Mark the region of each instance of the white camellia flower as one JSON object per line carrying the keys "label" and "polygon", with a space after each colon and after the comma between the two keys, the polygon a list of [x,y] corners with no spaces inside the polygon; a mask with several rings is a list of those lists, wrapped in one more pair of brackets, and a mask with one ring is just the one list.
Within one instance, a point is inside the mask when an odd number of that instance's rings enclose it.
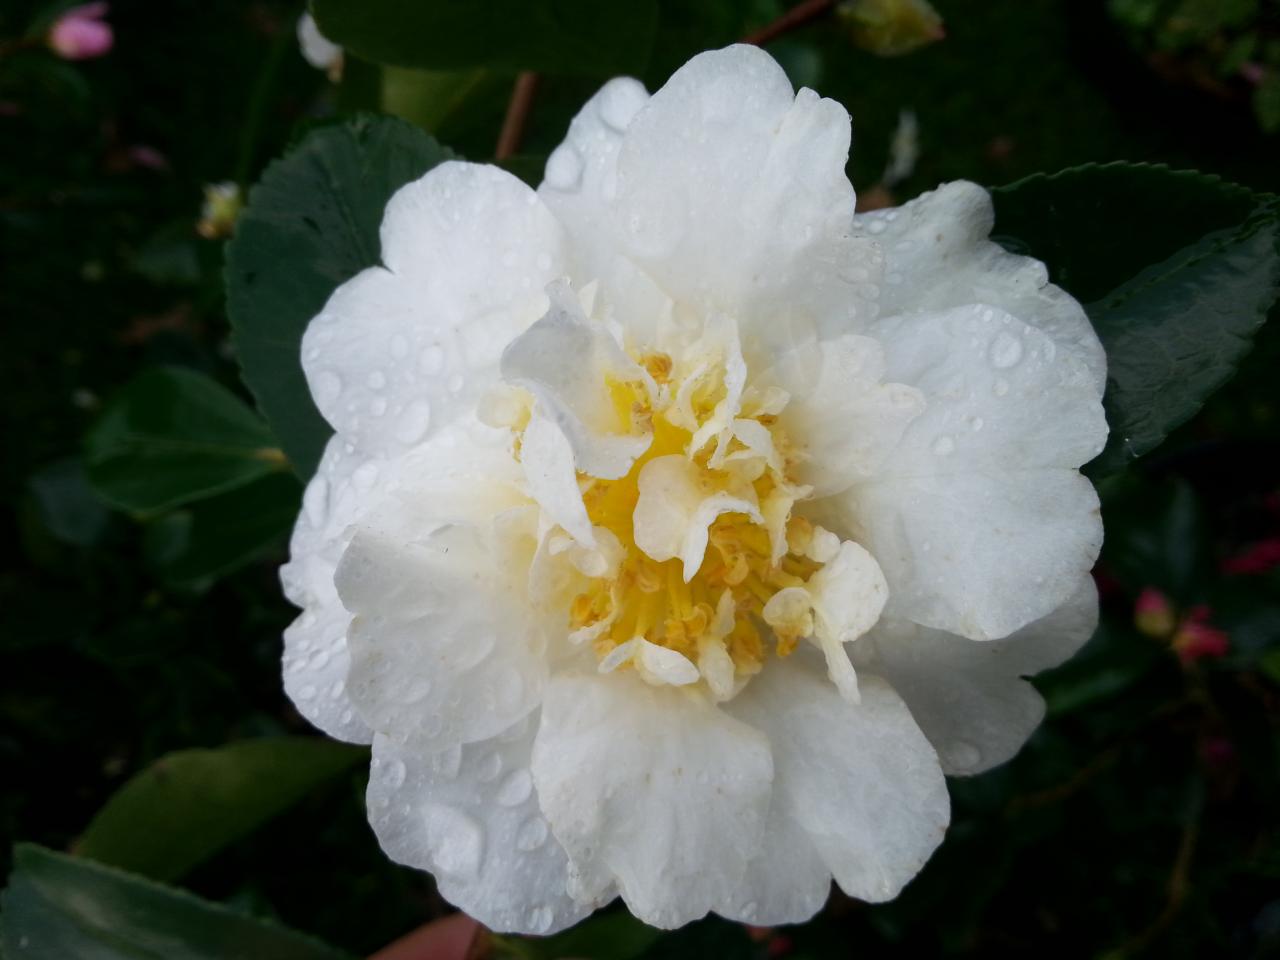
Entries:
{"label": "white camellia flower", "polygon": [[761,925],[803,920],[823,906],[833,878],[847,894],[873,902],[894,898],[940,843],[950,816],[944,774],[974,774],[1011,758],[1043,716],[1043,702],[1023,677],[1068,658],[1093,632],[1097,603],[1089,574],[1103,538],[1095,492],[1077,470],[1104,446],[1104,354],[1078,302],[1048,282],[1044,265],[992,244],[990,197],[972,183],[951,183],[900,208],[857,217],[846,168],[850,121],[841,105],[792,86],[767,53],[740,46],[695,57],[652,97],[633,79],[612,80],[577,115],[536,193],[494,166],[446,162],[393,196],[381,225],[382,262],[339,287],[304,335],[303,364],[318,407],[337,431],[307,492],[282,580],[303,612],[286,633],[285,686],[303,714],[334,737],[373,745],[369,819],[391,858],[433,872],[444,896],[493,929],[545,933],[573,923],[618,894],[641,920],[668,928],[712,912]]}

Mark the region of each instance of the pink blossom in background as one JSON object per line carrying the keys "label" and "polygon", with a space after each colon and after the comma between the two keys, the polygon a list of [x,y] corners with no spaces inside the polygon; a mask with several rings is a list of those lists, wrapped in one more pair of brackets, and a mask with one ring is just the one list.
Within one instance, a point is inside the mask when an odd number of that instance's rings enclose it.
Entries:
{"label": "pink blossom in background", "polygon": [[1176,619],[1171,605],[1166,597],[1158,590],[1149,587],[1142,590],[1135,603],[1134,614],[1135,626],[1146,635],[1159,638],[1168,636],[1176,626]]}
{"label": "pink blossom in background", "polygon": [[1280,538],[1273,538],[1256,543],[1241,553],[1226,560],[1222,567],[1224,574],[1259,574],[1264,573],[1280,565]]}
{"label": "pink blossom in background", "polygon": [[107,2],[95,2],[69,9],[57,19],[50,30],[48,37],[49,46],[59,56],[68,60],[84,60],[106,55],[113,48],[114,36],[112,28],[104,19],[110,7]]}

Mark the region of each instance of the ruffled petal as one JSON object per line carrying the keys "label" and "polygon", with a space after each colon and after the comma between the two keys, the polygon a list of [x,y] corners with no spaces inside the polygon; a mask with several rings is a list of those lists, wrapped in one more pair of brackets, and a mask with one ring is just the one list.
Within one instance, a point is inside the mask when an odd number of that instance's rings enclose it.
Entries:
{"label": "ruffled petal", "polygon": [[577,288],[598,280],[602,293],[601,307],[637,344],[653,344],[659,319],[670,309],[671,300],[623,250],[612,205],[617,193],[617,158],[622,139],[633,118],[650,98],[640,81],[626,77],[610,80],[587,102],[571,122],[566,140],[551,153],[538,194],[568,232],[567,269]]}
{"label": "ruffled petal", "polygon": [[379,733],[374,739],[372,767],[367,796],[370,822],[384,851],[397,862],[433,873],[441,895],[475,919],[498,932],[546,934],[572,925],[613,894],[610,890],[598,901],[580,903],[567,895],[568,859],[542,815],[528,764],[538,717],[532,714],[490,739],[432,753],[398,743]]}
{"label": "ruffled petal", "polygon": [[533,192],[514,177],[494,167],[448,161],[397,192],[388,204],[381,230],[383,267],[368,268],[338,288],[303,335],[303,368],[318,408],[335,429],[368,454],[393,455],[422,442],[431,432],[473,408],[492,381],[503,346],[547,311],[546,284],[563,273],[562,228]]}
{"label": "ruffled petal", "polygon": [[859,668],[884,676],[906,703],[916,721],[939,754],[944,772],[951,775],[979,774],[1012,758],[1039,724],[1044,714],[1044,700],[1023,677],[1060,664],[1076,652],[1093,634],[1098,618],[1097,594],[1091,577],[1085,577],[1062,607],[1002,640],[979,642],[900,621],[883,621],[858,646],[855,658]]}
{"label": "ruffled petal", "polygon": [[508,383],[526,389],[533,395],[540,412],[560,429],[572,447],[575,469],[605,480],[625,476],[635,459],[649,447],[652,433],[637,429],[631,422],[629,404],[624,423],[611,394],[611,384],[637,383],[641,389],[654,387],[648,374],[629,357],[609,332],[587,319],[576,296],[564,282],[553,283],[547,290],[552,304],[547,314],[508,345],[501,358],[501,374]]}
{"label": "ruffled petal", "polygon": [[[777,813],[802,827],[829,871],[847,894],[873,903],[891,900],[913,878],[941,841],[949,820],[949,798],[937,757],[900,698],[883,680],[870,676],[863,679],[861,703],[846,702],[807,658],[799,655],[768,663],[742,694],[724,706],[728,712],[765,733],[773,749],[775,769],[773,803]],[[759,906],[761,913],[782,912],[790,905],[784,900]]]}
{"label": "ruffled petal", "polygon": [[[909,423],[921,414],[926,404],[918,389],[904,384],[884,382],[884,352],[876,340],[854,334],[819,343],[817,369],[808,383],[786,383],[791,398],[778,419],[793,445],[797,481],[812,487],[814,498],[841,492],[857,480],[875,476],[897,446]],[[783,371],[770,371],[765,380],[779,380],[784,376]]]}
{"label": "ruffled petal", "polygon": [[356,743],[369,743],[373,734],[353,708],[345,690],[349,661],[347,633],[351,617],[339,599],[333,580],[337,564],[350,538],[347,531],[385,487],[388,473],[380,469],[381,463],[361,455],[349,443],[336,436],[330,439],[316,473],[304,491],[303,506],[291,536],[290,559],[279,571],[285,595],[303,611],[284,632],[283,678],[285,690],[301,714],[311,723],[335,738]]}
{"label": "ruffled petal", "polygon": [[988,238],[995,218],[989,192],[972,183],[956,180],[924,194],[898,208],[861,214],[854,218],[854,235],[878,240],[884,248],[885,272],[880,301],[883,316],[911,315],[927,325],[926,315],[966,304],[986,304],[1001,309],[1044,332],[1058,348],[1072,355],[1087,369],[1100,395],[1105,384],[1105,353],[1081,305],[1062,289],[1050,283],[1044,264],[1032,258],[1009,253]]}
{"label": "ruffled petal", "polygon": [[397,487],[359,524],[337,570],[336,584],[344,605],[355,615],[348,635],[351,663],[347,686],[352,702],[370,728],[429,752],[496,735],[536,706],[546,677],[547,626],[526,607],[527,576],[537,542],[534,525],[519,537],[518,522],[527,515],[516,469],[500,431],[455,426],[403,459]]}
{"label": "ruffled petal", "polygon": [[772,764],[765,737],[724,713],[703,696],[668,686],[650,687],[633,676],[615,674],[607,676],[561,675],[547,685],[540,728],[534,745],[532,768],[543,811],[571,860],[570,893],[581,898],[598,898],[615,882],[633,915],[652,925],[670,929],[712,911],[725,912],[736,906],[747,863],[758,854],[768,806]]}
{"label": "ruffled petal", "polygon": [[704,315],[722,311],[743,323],[744,348],[753,356],[771,355],[794,342],[846,331],[874,316],[879,257],[875,242],[850,236],[855,194],[845,174],[850,134],[849,116],[839,104],[803,89],[796,95],[781,68],[765,52],[747,45],[697,55],[682,67],[633,117],[623,136],[616,162],[616,192],[610,202],[616,235],[626,253],[672,298]]}
{"label": "ruffled petal", "polygon": [[914,321],[897,317],[877,325],[886,360],[886,378],[916,387],[925,399],[926,409],[912,421],[876,476],[817,506],[830,527],[863,543],[878,560],[890,587],[887,615],[980,640],[1001,638],[1061,606],[1096,558],[1103,539],[1097,494],[1076,469],[1103,448],[1107,429],[1094,376],[1074,354],[1056,348],[1047,335],[994,308],[972,304]]}

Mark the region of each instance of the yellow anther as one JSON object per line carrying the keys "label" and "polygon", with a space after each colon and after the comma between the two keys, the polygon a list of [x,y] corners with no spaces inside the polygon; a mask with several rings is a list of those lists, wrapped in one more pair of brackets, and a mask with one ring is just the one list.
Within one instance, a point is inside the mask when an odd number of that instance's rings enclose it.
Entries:
{"label": "yellow anther", "polygon": [[648,354],[641,358],[641,364],[657,383],[662,384],[669,382],[673,366],[672,358],[664,353]]}

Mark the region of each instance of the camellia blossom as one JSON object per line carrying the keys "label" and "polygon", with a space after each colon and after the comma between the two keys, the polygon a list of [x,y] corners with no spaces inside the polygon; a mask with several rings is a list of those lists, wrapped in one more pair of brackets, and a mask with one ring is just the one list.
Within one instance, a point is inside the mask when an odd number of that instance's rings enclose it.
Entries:
{"label": "camellia blossom", "polygon": [[944,774],[974,774],[1011,758],[1041,719],[1044,703],[1023,677],[1064,660],[1092,634],[1098,604],[1089,574],[1102,540],[1097,496],[1077,469],[1104,446],[1104,353],[1079,304],[1048,281],[1044,265],[992,244],[990,197],[971,183],[950,183],[900,208],[859,216],[845,171],[851,124],[841,105],[792,86],[767,53],[742,45],[694,57],[653,96],[630,78],[608,82],[575,117],[537,192],[493,166],[445,162],[392,197],[381,225],[382,262],[339,287],[303,336],[302,362],[317,405],[336,431],[306,492],[282,582],[302,613],[286,632],[285,686],[302,713],[335,738],[373,744],[368,816],[391,858],[433,872],[446,898],[494,929],[544,933],[569,925],[618,895],[646,923],[672,928],[711,911],[755,925],[802,921],[823,906],[832,883],[868,902],[894,898],[940,843],[950,816]]}
{"label": "camellia blossom", "polygon": [[49,46],[59,57],[69,60],[81,60],[97,58],[110,52],[114,43],[114,34],[111,25],[105,21],[110,5],[105,2],[95,2],[71,8],[59,16],[50,29],[47,40]]}

